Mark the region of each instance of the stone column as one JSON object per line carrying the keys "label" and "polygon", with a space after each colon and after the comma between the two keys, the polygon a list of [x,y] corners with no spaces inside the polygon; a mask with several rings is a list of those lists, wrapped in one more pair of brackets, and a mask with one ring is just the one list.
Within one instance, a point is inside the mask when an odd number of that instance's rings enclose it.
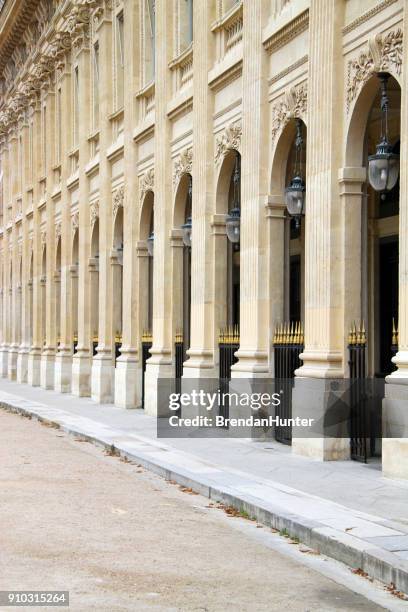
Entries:
{"label": "stone column", "polygon": [[22,218],[22,267],[21,290],[21,332],[20,343],[17,361],[17,382],[22,383],[27,383],[28,363],[28,356],[30,348],[30,290],[29,282],[30,260],[27,220],[27,192],[29,173],[28,174],[29,154],[29,132],[27,119],[25,116],[21,131],[23,151],[21,156],[23,167],[20,171],[21,175]]}
{"label": "stone column", "polygon": [[268,348],[269,332],[267,267],[268,269],[267,236],[265,218],[268,188],[267,176],[269,139],[267,90],[268,82],[267,55],[261,43],[263,26],[266,20],[266,4],[261,0],[254,0],[243,4],[243,56],[242,125],[241,202],[240,284],[240,347],[237,355],[239,359],[238,363],[232,367],[232,376],[245,378],[264,377],[268,375]]}
{"label": "stone column", "polygon": [[55,281],[54,277],[55,271],[55,220],[54,203],[52,199],[54,154],[55,146],[55,97],[54,86],[51,81],[47,84],[46,103],[47,113],[46,146],[47,150],[45,171],[46,189],[46,252],[46,275],[45,298],[45,332],[44,329],[45,343],[41,357],[41,369],[40,386],[46,389],[54,389],[54,370],[56,350],[56,328],[55,305]]}
{"label": "stone column", "polygon": [[42,322],[41,301],[41,271],[42,249],[40,225],[40,215],[38,207],[39,192],[38,181],[40,174],[41,148],[41,108],[38,94],[34,94],[33,103],[34,108],[33,115],[33,214],[32,218],[33,226],[33,284],[32,288],[33,296],[33,313],[32,320],[33,324],[31,349],[30,350],[28,364],[28,383],[34,386],[39,386],[40,382],[40,367],[42,343],[41,320]]}
{"label": "stone column", "polygon": [[[70,146],[70,131],[66,127],[61,130],[61,200],[62,204],[61,211],[61,279],[60,341],[59,348],[55,360],[55,390],[63,393],[71,391],[72,373],[72,327],[71,280],[70,275],[72,239],[70,208],[70,194],[66,184],[70,173],[69,159],[67,153]],[[61,73],[58,84],[61,88],[61,118],[62,126],[70,126],[71,114],[71,89],[72,85],[70,60],[68,52],[60,63]]]}
{"label": "stone column", "polygon": [[154,211],[154,260],[153,283],[153,345],[150,352],[152,356],[147,363],[145,382],[145,410],[147,414],[157,415],[157,382],[159,378],[174,378],[174,367],[172,363],[172,321],[171,306],[172,300],[171,277],[171,258],[169,234],[171,229],[171,208],[168,203],[172,201],[172,186],[170,146],[170,133],[171,127],[167,114],[167,103],[171,96],[171,77],[168,65],[171,58],[173,5],[165,0],[158,0],[156,4],[155,85],[155,188]]}
{"label": "stone column", "polygon": [[399,310],[398,323],[399,331],[397,355],[393,359],[398,369],[386,378],[385,393],[385,398],[383,402],[383,423],[382,464],[384,476],[408,479],[408,0],[404,0],[403,39],[404,43],[403,48],[401,95],[401,124],[399,222]]}
{"label": "stone column", "polygon": [[100,66],[102,67],[99,78],[100,96],[99,110],[100,144],[100,152],[99,175],[100,179],[99,194],[99,231],[100,245],[99,268],[99,324],[97,353],[92,362],[91,385],[91,398],[100,403],[112,402],[114,398],[114,379],[112,323],[112,279],[111,262],[112,240],[112,196],[111,163],[105,154],[111,144],[112,134],[110,116],[112,110],[112,34],[111,11],[105,4],[104,12],[100,19],[99,34]]}
{"label": "stone column", "polygon": [[125,77],[124,90],[125,94],[124,107],[124,160],[125,188],[123,207],[123,234],[124,244],[122,278],[123,294],[122,313],[122,341],[121,354],[116,363],[114,399],[117,406],[132,408],[139,406],[141,401],[141,378],[139,372],[140,353],[139,349],[140,341],[138,334],[138,315],[137,284],[140,280],[137,271],[138,266],[136,245],[138,235],[139,205],[136,166],[136,149],[133,139],[133,128],[136,123],[134,113],[134,93],[135,89],[134,76],[139,65],[139,59],[135,52],[139,30],[137,18],[138,11],[135,3],[129,2],[125,4],[124,36],[125,40]]}
{"label": "stone column", "polygon": [[16,213],[16,199],[18,184],[18,130],[17,121],[13,125],[10,140],[9,139],[11,150],[11,165],[9,169],[11,173],[11,190],[9,203],[11,204],[11,220],[12,226],[9,232],[9,239],[10,257],[12,268],[12,275],[10,288],[9,313],[10,314],[9,325],[10,342],[8,356],[8,378],[12,380],[16,379],[17,358],[19,345],[18,334],[17,294],[18,272],[18,259],[17,236],[15,221]]}
{"label": "stone column", "polygon": [[[330,379],[344,377],[343,350],[343,317],[340,279],[341,271],[340,209],[338,197],[338,169],[341,164],[341,127],[338,110],[344,107],[342,73],[337,64],[342,61],[341,42],[341,32],[343,4],[337,0],[311,0],[309,19],[309,63],[306,189],[305,244],[305,349],[302,355],[303,365],[296,373],[297,377],[293,394],[293,416],[306,416],[320,420],[324,419],[332,390]],[[341,438],[310,438],[296,437],[296,432],[292,444],[293,452],[311,456],[323,460],[347,458],[349,452],[349,442]]]}
{"label": "stone column", "polygon": [[214,139],[210,127],[213,123],[214,101],[213,91],[208,87],[208,73],[214,62],[214,45],[211,24],[214,18],[214,4],[210,2],[197,2],[194,6],[193,16],[194,22],[193,87],[194,96],[193,119],[193,152],[192,221],[193,233],[191,263],[191,314],[190,347],[187,352],[188,358],[184,365],[183,377],[196,379],[209,377],[218,378],[218,373],[214,359],[214,347],[216,340],[214,331],[214,292],[212,246],[213,241],[211,223],[214,207]]}
{"label": "stone column", "polygon": [[7,215],[8,195],[9,156],[8,132],[6,133],[2,145],[2,150],[3,190],[3,229],[2,252],[2,331],[2,340],[0,350],[0,375],[7,378],[8,364],[8,343],[7,332],[8,318],[7,314],[8,292],[8,250],[6,226],[8,221]]}
{"label": "stone column", "polygon": [[[81,25],[83,36],[73,41],[72,54],[72,61],[78,66],[79,84],[78,148],[79,152],[78,172],[79,182],[79,203],[78,230],[79,246],[78,250],[79,260],[78,270],[75,262],[71,261],[73,230],[72,221],[70,231],[71,250],[69,256],[70,265],[67,283],[69,283],[69,303],[72,304],[76,287],[74,279],[77,273],[78,301],[78,345],[72,361],[72,393],[81,397],[91,396],[91,367],[92,361],[90,319],[90,282],[88,265],[90,254],[90,217],[89,194],[89,181],[86,171],[86,166],[89,160],[89,147],[88,138],[91,127],[91,77],[90,73],[91,63],[89,44],[89,15]],[[100,77],[102,81],[105,72],[104,53],[105,41],[102,27],[100,40],[101,58],[101,66]],[[106,159],[105,150],[101,143],[101,162],[99,171],[102,178]],[[73,344],[74,321],[71,314],[71,343]],[[107,66],[106,70],[109,74],[109,61],[106,57]]]}

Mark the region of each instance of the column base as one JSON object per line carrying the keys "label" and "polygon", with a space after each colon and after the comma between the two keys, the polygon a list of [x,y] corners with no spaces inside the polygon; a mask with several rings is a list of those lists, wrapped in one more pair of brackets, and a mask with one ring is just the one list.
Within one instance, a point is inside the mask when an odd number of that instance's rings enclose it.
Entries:
{"label": "column base", "polygon": [[72,367],[72,356],[69,354],[57,353],[55,360],[55,381],[54,386],[55,390],[61,393],[71,393]]}
{"label": "column base", "polygon": [[347,382],[343,385],[341,380],[334,381],[329,379],[295,378],[292,394],[292,418],[315,419],[310,429],[310,438],[308,434],[308,428],[303,426],[293,427],[292,436],[292,452],[296,454],[322,461],[350,460],[349,415],[348,406],[340,401]]}
{"label": "column base", "polygon": [[16,380],[17,376],[17,362],[19,347],[17,344],[12,344],[9,349],[8,356],[8,364],[7,377],[11,380]]}
{"label": "column base", "polygon": [[173,364],[160,364],[147,362],[145,376],[145,400],[144,404],[145,413],[152,416],[167,416],[169,413],[168,406],[160,406],[159,402],[158,383],[159,379],[174,379],[174,368]]}
{"label": "column base", "polygon": [[141,406],[141,363],[133,359],[129,359],[121,357],[117,360],[114,372],[114,402],[116,406],[124,408],[136,408]]}
{"label": "column base", "polygon": [[28,370],[29,350],[26,346],[25,348],[20,349],[17,359],[17,382],[21,384],[28,382]]}
{"label": "column base", "polygon": [[387,378],[385,386],[385,396],[383,400],[383,428],[382,451],[382,463],[383,475],[390,478],[408,479],[408,379],[405,377],[405,385],[401,376],[397,378],[392,375]]}
{"label": "column base", "polygon": [[4,378],[7,378],[8,372],[8,347],[7,345],[3,345],[0,349],[0,376]]}
{"label": "column base", "polygon": [[27,382],[32,386],[39,386],[41,377],[41,366],[40,368],[41,360],[41,353],[40,349],[34,349],[29,353],[28,360],[28,367]]}
{"label": "column base", "polygon": [[99,403],[113,403],[114,397],[114,371],[115,369],[112,363],[112,359],[110,355],[103,356],[99,354],[94,357],[92,362],[91,377],[91,396],[93,400]]}
{"label": "column base", "polygon": [[40,386],[47,390],[54,390],[55,374],[55,354],[46,352],[41,355],[40,376]]}
{"label": "column base", "polygon": [[86,354],[75,353],[72,358],[71,383],[71,393],[79,397],[91,397],[91,358]]}

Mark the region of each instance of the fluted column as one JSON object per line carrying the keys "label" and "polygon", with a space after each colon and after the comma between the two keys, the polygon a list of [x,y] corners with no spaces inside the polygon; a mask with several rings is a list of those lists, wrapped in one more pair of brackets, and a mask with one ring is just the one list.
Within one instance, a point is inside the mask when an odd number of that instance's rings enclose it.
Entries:
{"label": "fluted column", "polygon": [[[88,21],[83,24],[84,34],[83,40],[79,42],[79,46],[72,45],[72,61],[78,68],[78,145],[79,155],[78,168],[79,186],[78,249],[79,269],[76,268],[77,263],[72,260],[73,249],[72,244],[73,228],[71,223],[71,234],[70,269],[68,282],[70,287],[68,301],[72,305],[77,289],[77,321],[78,341],[77,350],[73,357],[72,368],[72,392],[80,397],[91,395],[91,366],[92,362],[90,316],[90,285],[89,266],[91,233],[90,228],[89,182],[86,172],[86,166],[89,160],[89,147],[88,138],[91,128],[91,60],[88,36],[90,27]],[[99,169],[102,178],[106,161],[105,150],[101,144],[101,165]],[[74,342],[75,320],[71,313],[71,342]],[[100,44],[102,50],[105,44],[102,25]],[[105,65],[101,62],[104,68],[101,72],[101,78],[105,71]]]}
{"label": "fluted column", "polygon": [[[324,419],[328,404],[330,384],[324,380],[344,376],[343,351],[343,322],[342,293],[339,281],[341,274],[341,249],[340,228],[341,220],[339,200],[338,170],[341,165],[341,114],[337,110],[344,107],[342,74],[337,65],[342,56],[341,43],[341,28],[343,21],[343,3],[338,0],[312,0],[309,15],[309,64],[307,158],[306,177],[305,256],[305,349],[302,355],[303,365],[296,373],[297,378],[293,395],[293,411],[295,415],[307,413],[311,418]],[[305,439],[294,437],[292,448],[295,452],[325,459],[345,458],[349,452],[347,440],[339,439]]]}
{"label": "fluted column", "polygon": [[8,139],[9,137],[8,133],[5,133],[2,149],[3,190],[3,224],[2,257],[2,272],[3,276],[2,285],[2,340],[0,352],[0,372],[2,377],[7,377],[8,365],[8,337],[7,333],[8,319],[8,246],[6,226],[8,221],[8,212],[7,208],[8,204],[9,168],[10,164],[9,153],[10,152]]}
{"label": "fluted column", "polygon": [[105,154],[111,144],[112,134],[110,116],[112,109],[112,33],[111,12],[106,2],[99,30],[100,69],[99,82],[100,93],[99,112],[99,143],[100,152],[99,175],[100,179],[99,194],[99,231],[100,245],[99,268],[99,322],[97,355],[92,359],[91,390],[92,399],[101,403],[112,402],[114,398],[114,370],[113,359],[114,341],[112,329],[112,279],[111,262],[113,225],[112,214],[112,196],[111,163]]}
{"label": "fluted column", "polygon": [[45,214],[46,218],[46,274],[45,297],[45,326],[44,335],[45,343],[41,357],[41,374],[40,385],[46,389],[54,389],[54,370],[56,350],[55,281],[55,253],[56,249],[55,238],[55,218],[54,203],[52,199],[54,154],[55,148],[55,99],[54,84],[50,81],[45,97],[46,103],[46,164],[45,168],[46,194]]}
{"label": "fluted column", "polygon": [[[60,392],[70,392],[72,379],[72,354],[73,350],[72,331],[71,275],[70,277],[72,242],[72,236],[70,206],[70,193],[66,183],[70,173],[70,161],[67,154],[70,146],[70,131],[66,127],[61,130],[61,200],[62,204],[61,211],[61,274],[60,278],[61,288],[60,319],[60,341],[55,361],[55,389]],[[60,105],[61,109],[61,126],[68,126],[71,119],[71,107],[72,93],[71,89],[72,85],[70,57],[67,53],[61,65],[62,72],[58,84],[61,89]]]}
{"label": "fluted column", "polygon": [[18,184],[18,127],[16,121],[12,128],[10,143],[11,153],[10,151],[11,164],[9,169],[11,181],[11,189],[9,202],[11,205],[11,218],[12,228],[8,230],[9,238],[10,258],[12,271],[9,298],[9,326],[10,342],[8,356],[8,378],[12,380],[16,379],[16,372],[18,348],[18,326],[17,301],[18,263],[17,235],[15,222],[16,210],[16,199]]}
{"label": "fluted column", "polygon": [[23,151],[21,156],[22,162],[22,168],[20,169],[21,179],[22,217],[22,276],[20,280],[21,284],[21,332],[19,350],[17,360],[17,381],[20,383],[26,383],[28,370],[28,355],[30,347],[30,293],[31,289],[29,285],[30,262],[30,258],[28,234],[28,222],[26,213],[27,209],[27,191],[29,174],[28,170],[29,158],[29,130],[26,116],[21,129]]}
{"label": "fluted column", "polygon": [[399,226],[399,284],[398,325],[399,329],[398,346],[398,351],[393,360],[398,368],[386,378],[385,397],[383,404],[383,424],[382,463],[384,475],[396,478],[408,479],[408,0],[404,0],[403,43],[401,98],[400,166]]}
{"label": "fluted column", "polygon": [[194,97],[193,120],[193,156],[192,219],[193,234],[191,260],[191,308],[190,347],[187,352],[188,358],[184,365],[183,376],[187,378],[216,377],[214,354],[215,339],[214,320],[214,293],[212,249],[211,222],[214,207],[214,146],[213,134],[208,127],[213,122],[214,102],[214,93],[208,86],[208,72],[213,64],[214,56],[213,34],[210,29],[214,18],[214,2],[199,2],[194,5],[193,17],[194,21],[193,89]]}
{"label": "fluted column", "polygon": [[261,43],[263,26],[265,22],[267,5],[261,0],[255,0],[243,4],[243,70],[242,109],[241,214],[240,273],[240,347],[237,355],[240,361],[232,368],[234,377],[266,376],[268,372],[268,348],[269,332],[268,327],[267,238],[265,218],[268,188],[267,173],[268,147],[269,143],[268,136],[267,80],[268,74],[266,53]]}
{"label": "fluted column", "polygon": [[171,77],[168,65],[171,58],[173,5],[165,0],[157,0],[156,5],[155,72],[155,194],[154,207],[154,261],[153,284],[153,346],[150,352],[152,356],[147,363],[146,376],[145,409],[148,414],[157,414],[157,379],[175,376],[172,361],[172,315],[170,306],[172,302],[171,287],[171,258],[169,234],[171,227],[171,208],[168,203],[172,201],[172,187],[170,147],[170,122],[167,116],[167,103],[171,95]]}
{"label": "fluted column", "polygon": [[33,102],[34,109],[33,114],[33,213],[32,217],[33,263],[33,278],[32,293],[33,291],[32,340],[28,363],[28,383],[37,387],[40,383],[40,368],[42,341],[41,280],[42,246],[40,224],[40,213],[38,208],[39,188],[38,180],[40,175],[41,147],[41,109],[38,95],[35,95]]}
{"label": "fluted column", "polygon": [[133,129],[136,122],[134,110],[134,93],[137,88],[136,84],[140,62],[135,52],[138,47],[138,36],[139,28],[137,4],[128,1],[124,6],[125,14],[124,26],[125,50],[125,64],[126,68],[124,76],[124,156],[125,178],[125,193],[123,205],[123,234],[124,244],[122,278],[123,293],[122,314],[122,341],[121,354],[116,363],[115,374],[115,405],[128,408],[140,406],[141,400],[140,349],[140,339],[138,335],[138,318],[137,283],[139,283],[137,250],[139,210],[137,175],[135,171],[137,160],[136,149],[133,139]]}

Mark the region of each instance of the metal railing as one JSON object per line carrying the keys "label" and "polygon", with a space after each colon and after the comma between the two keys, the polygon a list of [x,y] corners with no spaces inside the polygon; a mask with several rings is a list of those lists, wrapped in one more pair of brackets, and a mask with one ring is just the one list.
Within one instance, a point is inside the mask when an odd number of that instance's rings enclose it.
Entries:
{"label": "metal railing", "polygon": [[[281,393],[281,403],[276,408],[275,416],[284,419],[292,418],[292,398],[293,382],[295,370],[301,366],[302,362],[299,356],[304,351],[304,336],[302,324],[298,322],[282,323],[278,325],[275,331],[273,340],[274,354],[274,374],[276,391]],[[275,426],[275,439],[284,444],[290,445],[292,440],[292,426]]]}
{"label": "metal railing", "polygon": [[[229,385],[231,378],[231,368],[238,360],[235,354],[238,351],[240,343],[240,335],[238,326],[230,326],[220,330],[218,342],[219,346],[219,386],[221,397],[225,394],[229,392]],[[229,403],[226,398],[219,407],[219,414],[225,418],[229,418]]]}
{"label": "metal railing", "polygon": [[122,334],[117,332],[115,335],[115,368],[116,366],[117,360],[120,356],[121,354],[122,340]]}
{"label": "metal railing", "polygon": [[142,350],[142,378],[141,401],[141,408],[144,408],[145,402],[145,381],[146,363],[150,356],[150,350],[152,347],[153,340],[152,336],[152,332],[149,330],[144,330],[142,334],[141,342]]}
{"label": "metal railing", "polygon": [[356,326],[354,323],[350,330],[348,340],[350,383],[349,399],[350,413],[350,453],[351,459],[367,463],[368,459],[376,455],[376,441],[381,438],[381,399],[377,396],[375,380],[367,378],[367,337],[364,322]]}

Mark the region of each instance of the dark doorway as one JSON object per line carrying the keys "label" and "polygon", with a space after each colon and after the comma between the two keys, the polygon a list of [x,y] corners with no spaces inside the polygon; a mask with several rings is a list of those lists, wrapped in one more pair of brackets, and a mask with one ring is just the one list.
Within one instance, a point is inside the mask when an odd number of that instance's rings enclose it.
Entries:
{"label": "dark doorway", "polygon": [[379,371],[376,375],[381,377],[391,373],[394,368],[391,361],[392,355],[392,327],[394,319],[396,326],[398,318],[398,236],[384,238],[379,241],[379,351]]}

